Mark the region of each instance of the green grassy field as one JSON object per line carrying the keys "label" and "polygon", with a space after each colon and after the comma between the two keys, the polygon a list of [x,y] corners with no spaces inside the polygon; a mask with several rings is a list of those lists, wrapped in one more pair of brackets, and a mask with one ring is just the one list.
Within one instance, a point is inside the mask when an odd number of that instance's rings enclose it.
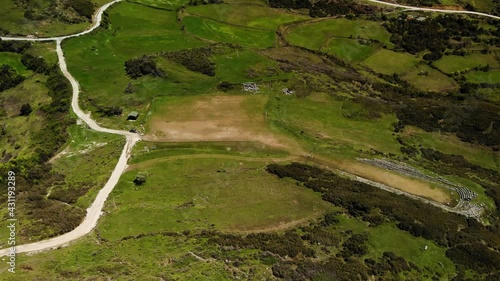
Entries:
{"label": "green grassy field", "polygon": [[500,70],[491,70],[487,72],[477,71],[468,72],[465,76],[468,82],[475,83],[484,83],[493,84],[500,83]]}
{"label": "green grassy field", "polygon": [[500,65],[493,55],[475,54],[464,56],[445,56],[440,59],[433,64],[442,71],[446,73],[453,73],[459,71],[469,70],[474,67],[481,66],[490,65],[491,67],[498,68]]}
{"label": "green grassy field", "polygon": [[[0,265],[0,280],[102,280],[106,277],[119,280],[273,280],[272,265],[279,257],[244,248],[217,246],[209,242],[206,230],[242,234],[261,232],[282,234],[288,230],[301,234],[306,231],[298,226],[313,226],[322,215],[336,210],[340,222],[324,227],[330,237],[345,241],[353,233],[368,233],[368,254],[358,258],[361,264],[366,257],[378,260],[389,250],[421,268],[398,277],[402,280],[451,280],[456,273],[455,264],[445,256],[447,249],[421,237],[415,237],[386,221],[376,227],[345,214],[345,210],[322,200],[321,195],[289,179],[279,179],[264,170],[269,163],[297,161],[340,170],[395,187],[436,191],[436,186],[356,161],[356,157],[384,157],[418,166],[423,160],[403,154],[398,137],[406,144],[421,148],[432,148],[444,153],[463,155],[469,162],[494,170],[500,167],[498,153],[487,148],[462,142],[454,135],[428,132],[408,126],[401,132],[394,131],[396,101],[387,101],[371,87],[377,83],[388,83],[381,74],[396,74],[420,90],[441,93],[457,91],[459,86],[453,79],[424,64],[416,56],[391,51],[390,35],[379,22],[365,20],[327,19],[283,27],[286,38],[291,44],[332,54],[352,64],[348,66],[329,57],[297,48],[272,48],[277,42],[275,31],[280,25],[310,19],[303,13],[271,8],[262,0],[227,0],[224,4],[181,7],[189,0],[133,0],[120,3],[108,10],[110,25],[85,36],[65,40],[63,45],[69,69],[82,87],[80,103],[104,127],[137,129],[146,135],[135,147],[127,169],[105,203],[104,213],[93,232],[68,247],[32,256],[18,255],[18,274],[5,276],[6,264]],[[53,171],[66,178],[47,187],[48,196],[78,194],[70,204],[83,210],[90,204],[111,173],[124,144],[123,137],[95,132],[80,124],[68,128],[70,139],[52,162]],[[4,155],[29,156],[33,154],[29,135],[40,130],[44,116],[18,117],[20,103],[29,102],[35,109],[50,102],[45,86],[46,76],[33,74],[22,65],[18,54],[0,53],[0,64],[7,63],[29,78],[18,86],[0,94],[0,127],[6,124],[9,137],[0,139]],[[209,58],[215,65],[215,76],[200,75],[158,53],[203,47],[216,42],[236,43],[241,47]],[[131,79],[125,74],[124,61],[145,55],[159,55],[154,58],[166,76]],[[447,56],[433,64],[443,72],[450,73],[485,64],[500,67],[494,56],[474,54],[465,58]],[[339,253],[342,247],[303,241],[317,252],[313,256],[285,257],[283,261],[320,262]],[[472,203],[484,203],[491,210],[495,209],[494,202],[477,183],[459,176],[442,175],[448,179],[464,185],[480,194]],[[494,70],[486,73],[473,71],[465,75],[469,83],[500,83],[500,71]],[[28,52],[42,56],[52,65],[57,63],[53,44],[38,44]],[[95,112],[98,107],[115,105],[122,107],[125,115],[105,118]],[[41,29],[47,34],[59,30],[64,33],[83,26],[49,23]],[[261,89],[259,95],[242,92],[241,82],[256,81]],[[19,12],[7,5],[0,18],[16,23]],[[125,121],[126,113],[138,110],[141,116],[137,122]],[[233,83],[234,88],[224,92],[217,87],[222,80]],[[136,186],[133,182],[138,175],[146,175],[146,184]],[[288,96],[281,93],[284,87],[295,89],[295,94]],[[23,32],[40,27],[22,25],[17,29]],[[129,83],[135,86],[135,93],[123,93]],[[275,51],[291,52],[278,57]],[[0,236],[7,235],[5,227]],[[108,1],[96,0],[99,5]]]}
{"label": "green grassy field", "polygon": [[361,61],[365,59],[374,53],[379,47],[377,45],[366,43],[368,44],[360,44],[361,41],[356,39],[336,38],[331,38],[321,47],[321,51],[331,54],[344,59],[348,61],[357,62]]}
{"label": "green grassy field", "polygon": [[[371,21],[361,20],[334,19],[330,19],[328,20],[323,20],[311,23],[306,23],[291,27],[286,37],[291,44],[304,47],[315,50],[319,50],[328,39],[335,37],[361,39],[368,39],[377,40],[387,46],[392,46],[389,40],[391,35],[379,23]],[[330,44],[330,48],[334,47]]]}
{"label": "green grassy field", "polygon": [[411,71],[406,73],[402,78],[407,81],[414,86],[419,89],[425,91],[432,91],[441,93],[450,91],[457,90],[459,86],[453,79],[426,65],[420,63],[415,69]]}
{"label": "green grassy field", "polygon": [[19,116],[21,106],[26,103],[29,103],[35,112],[39,107],[50,103],[50,98],[47,94],[47,89],[44,84],[47,78],[42,75],[33,75],[17,86],[1,93],[0,100],[2,104],[0,108],[0,126],[5,128],[6,133],[4,137],[0,138],[2,150],[2,158],[7,153],[14,157],[18,156],[27,157],[34,153],[30,136],[40,130],[44,120],[45,116],[33,114],[29,116]]}
{"label": "green grassy field", "polygon": [[[281,181],[264,171],[266,161],[257,161],[218,159],[214,156],[198,158],[194,155],[193,159],[179,159],[175,157],[151,160],[134,165],[124,174],[107,201],[106,210],[109,214],[104,217],[98,228],[102,236],[111,240],[116,240],[126,236],[159,231],[174,231],[212,229],[238,232],[243,231],[255,231],[269,229],[277,229],[301,220],[319,216],[331,207],[320,199],[319,195],[309,190],[299,188],[291,183]],[[133,181],[139,172],[147,175],[147,182],[141,186],[135,186]]]}
{"label": "green grassy field", "polygon": [[275,32],[271,30],[267,30],[255,29],[244,27],[235,26],[205,18],[202,18],[194,16],[185,16],[182,21],[188,33],[200,38],[207,40],[210,42],[215,42],[236,43],[246,47],[261,48],[269,47],[273,46],[275,39]]}
{"label": "green grassy field", "polygon": [[[407,260],[412,262],[425,271],[416,274],[422,279],[429,279],[429,276],[425,277],[423,275],[428,275],[432,276],[436,272],[441,275],[440,280],[447,280],[455,275],[455,266],[445,255],[446,248],[437,245],[433,242],[420,237],[416,238],[409,234],[400,230],[395,226],[389,223],[385,223],[376,227],[368,227],[366,223],[350,216],[342,214],[337,216],[340,222],[338,226],[334,229],[334,234],[341,235],[341,231],[347,229],[351,230],[355,233],[361,233],[366,232],[368,235],[367,247],[368,245],[368,253],[364,258],[371,258],[376,260],[382,256],[383,252],[392,252],[399,256],[403,257]],[[424,250],[427,244],[428,249]]]}
{"label": "green grassy field", "polygon": [[16,53],[2,52],[0,52],[0,65],[6,64],[14,68],[20,75],[25,76],[26,76],[32,73],[32,71],[28,70],[21,62],[21,55]]}
{"label": "green grassy field", "polygon": [[277,63],[260,54],[256,51],[250,50],[242,50],[218,56],[215,57],[214,61],[216,64],[216,74],[218,79],[222,81],[228,81],[234,83],[241,83],[251,81],[258,82],[274,80],[286,79],[290,77],[290,73],[284,73],[279,67]]}
{"label": "green grassy field", "polygon": [[420,274],[419,278],[425,279],[427,274],[431,276],[437,273],[441,276],[441,280],[447,280],[455,275],[455,266],[452,261],[445,257],[446,248],[439,246],[433,242],[420,237],[416,238],[409,234],[399,230],[396,226],[388,224],[384,224],[375,228],[370,231],[368,244],[370,249],[370,256],[374,258],[381,258],[383,251],[390,251],[411,261],[419,267],[425,269],[426,273]]}
{"label": "green grassy field", "polygon": [[409,54],[405,53],[398,53],[385,49],[381,49],[363,61],[363,65],[364,64],[372,69],[377,72],[384,74],[391,75],[395,73],[400,74],[412,71],[419,61],[419,59]]}
{"label": "green grassy field", "polygon": [[264,6],[251,3],[233,3],[231,4],[223,4],[199,6],[192,6],[187,8],[186,12],[190,14],[201,16],[231,24],[263,29],[276,30],[281,25],[292,22],[310,19],[310,16],[288,13],[284,10],[276,9],[270,9]]}
{"label": "green grassy field", "polygon": [[291,129],[295,131],[295,136],[298,136],[307,142],[307,135],[316,140],[312,142],[322,141],[327,143],[336,148],[335,151],[349,154],[360,149],[367,150],[371,148],[388,153],[394,153],[399,154],[399,145],[392,135],[392,124],[397,120],[395,116],[391,115],[384,115],[380,118],[371,120],[360,120],[344,117],[343,112],[344,102],[336,100],[326,94],[314,94],[304,99],[298,99],[294,97],[278,96],[270,98],[267,107],[268,113],[271,119],[285,124]]}
{"label": "green grassy field", "polygon": [[142,4],[144,5],[161,9],[164,9],[173,11],[183,5],[185,5],[190,1],[188,0],[133,0],[129,2]]}
{"label": "green grassy field", "polygon": [[447,134],[440,134],[436,132],[426,132],[422,130],[411,126],[407,126],[400,136],[407,143],[415,146],[420,145],[440,151],[447,154],[463,155],[469,162],[494,170],[499,168],[500,162],[498,155],[490,149],[462,142],[455,136]]}
{"label": "green grassy field", "polygon": [[[112,24],[109,30],[102,30],[91,36],[80,37],[65,41],[63,48],[66,54],[69,69],[82,86],[81,105],[95,112],[95,107],[88,103],[91,98],[96,105],[105,106],[110,104],[122,106],[126,115],[131,109],[144,113],[148,105],[154,97],[165,95],[176,95],[184,93],[192,93],[192,87],[184,88],[190,78],[194,78],[205,87],[206,77],[192,73],[181,66],[165,62],[159,62],[170,77],[168,79],[162,78],[144,77],[134,80],[126,76],[124,65],[125,61],[133,58],[165,51],[179,50],[187,46],[195,47],[205,45],[200,41],[183,34],[176,20],[175,12],[153,9],[137,4],[121,3],[110,9],[109,13]],[[123,93],[129,82],[135,84],[138,92],[128,95]],[[121,118],[117,117],[107,121],[106,125],[119,124],[126,125],[125,117]]]}
{"label": "green grassy field", "polygon": [[149,160],[174,156],[199,154],[206,155],[214,154],[240,157],[259,158],[284,158],[290,155],[288,152],[281,150],[256,142],[199,142],[187,143],[151,142],[142,141],[134,147],[134,152],[129,162],[129,163],[134,164]]}

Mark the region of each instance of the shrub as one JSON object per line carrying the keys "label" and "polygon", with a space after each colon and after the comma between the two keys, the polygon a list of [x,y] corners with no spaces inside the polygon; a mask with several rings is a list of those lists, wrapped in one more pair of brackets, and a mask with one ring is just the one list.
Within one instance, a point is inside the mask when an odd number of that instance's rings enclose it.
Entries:
{"label": "shrub", "polygon": [[30,54],[28,54],[24,53],[22,56],[21,61],[26,68],[34,71],[35,72],[43,74],[47,74],[49,70],[49,67],[45,61],[42,57],[36,57]]}
{"label": "shrub", "polygon": [[72,1],[68,1],[70,6],[80,15],[89,18],[87,19],[91,19],[93,15],[94,11],[94,7],[93,3],[89,0],[70,0]]}
{"label": "shrub", "polygon": [[127,75],[134,79],[136,79],[145,75],[151,75],[154,77],[159,77],[157,76],[163,77],[165,74],[161,69],[157,67],[156,63],[153,57],[147,56],[142,56],[144,57],[132,59],[125,62],[125,68]]}
{"label": "shrub", "polygon": [[30,114],[32,111],[32,109],[29,103],[26,103],[22,105],[20,111],[20,116],[26,116],[30,115]]}
{"label": "shrub", "polygon": [[11,67],[11,66],[5,64],[1,66],[0,67],[0,92],[1,92],[14,87],[21,83],[23,80],[24,82],[24,77],[18,74],[16,70]]}

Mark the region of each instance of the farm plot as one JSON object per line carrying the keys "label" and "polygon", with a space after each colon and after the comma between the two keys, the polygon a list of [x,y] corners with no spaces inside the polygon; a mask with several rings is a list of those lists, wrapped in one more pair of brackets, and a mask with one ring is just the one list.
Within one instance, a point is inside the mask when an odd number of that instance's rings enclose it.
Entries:
{"label": "farm plot", "polygon": [[362,20],[332,19],[302,24],[292,27],[286,36],[287,39],[291,44],[315,50],[319,50],[328,39],[333,38],[345,38],[356,39],[375,40],[386,46],[392,46],[389,40],[390,36],[389,32],[377,22]]}
{"label": "farm plot", "polygon": [[385,49],[381,49],[374,54],[362,62],[369,67],[375,71],[380,73],[389,75],[396,74],[401,74],[413,70],[420,60],[409,54],[405,53],[399,53]]}
{"label": "farm plot", "polygon": [[186,9],[187,13],[200,16],[227,23],[237,25],[249,27],[273,30],[277,29],[280,25],[292,22],[310,19],[310,17],[306,15],[292,14],[280,9],[271,9],[265,6],[246,3],[235,3],[231,4],[223,4],[199,6],[191,6]]}
{"label": "farm plot", "polygon": [[254,29],[250,28],[235,26],[205,18],[202,18],[194,16],[185,16],[182,21],[186,28],[187,32],[199,38],[202,38],[211,42],[215,42],[236,43],[246,47],[263,48],[273,46],[275,38],[275,32],[271,30]]}

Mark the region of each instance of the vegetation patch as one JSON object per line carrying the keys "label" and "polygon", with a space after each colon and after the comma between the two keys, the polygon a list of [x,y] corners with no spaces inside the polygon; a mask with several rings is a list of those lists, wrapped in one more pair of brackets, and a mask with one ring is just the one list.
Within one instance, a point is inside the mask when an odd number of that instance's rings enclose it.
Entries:
{"label": "vegetation patch", "polygon": [[332,19],[328,19],[309,23],[305,23],[292,27],[286,35],[287,39],[291,44],[304,47],[315,50],[319,50],[327,40],[332,38],[363,39],[368,43],[372,40],[386,46],[390,45],[390,33],[377,22],[364,20]]}
{"label": "vegetation patch", "polygon": [[229,4],[206,5],[198,6],[191,6],[186,9],[187,13],[208,18],[226,23],[249,27],[256,28],[275,30],[281,25],[288,23],[309,19],[310,17],[303,15],[293,13],[289,13],[284,10],[270,9],[268,7],[251,3],[233,3]]}
{"label": "vegetation patch", "polygon": [[144,57],[129,60],[125,62],[125,68],[127,75],[134,79],[136,79],[145,75],[151,75],[154,77],[161,77],[165,75],[163,71],[157,67],[156,63],[152,57],[148,56],[142,56]]}
{"label": "vegetation patch", "polygon": [[232,50],[238,49],[238,45],[224,44],[217,44],[200,48],[167,53],[164,56],[184,66],[188,69],[192,71],[201,73],[210,76],[215,76],[215,63],[211,61],[211,57],[219,54],[223,54],[231,51]]}
{"label": "vegetation patch", "polygon": [[359,62],[365,59],[374,53],[378,48],[378,46],[364,39],[358,39],[336,38],[332,38],[325,44],[321,47],[321,51],[331,54],[351,62]]}
{"label": "vegetation patch", "polygon": [[419,61],[418,59],[408,54],[402,53],[398,53],[385,49],[381,49],[374,54],[363,61],[363,65],[364,64],[377,72],[388,75],[401,74],[413,70]]}
{"label": "vegetation patch", "polygon": [[60,1],[40,0],[35,3],[31,1],[20,1],[2,0],[0,3],[3,8],[0,12],[0,17],[2,20],[0,23],[0,29],[4,34],[48,36],[75,33],[84,30],[89,23],[95,9],[94,3],[99,2],[98,4],[103,5],[102,0],[93,1],[89,0]]}
{"label": "vegetation patch", "polygon": [[[108,239],[113,240],[146,232],[215,229],[237,232],[241,231],[278,230],[303,219],[319,216],[329,208],[313,192],[304,192],[291,184],[273,179],[263,169],[264,164],[259,161],[233,160],[207,156],[199,159],[177,159],[173,157],[163,159],[156,159],[134,165],[122,178],[112,193],[106,207],[109,213],[100,224],[99,229],[102,236]],[[136,186],[133,182],[139,172],[147,176],[147,180],[142,186]]]}
{"label": "vegetation patch", "polygon": [[[177,21],[175,12],[149,8],[142,5],[122,2],[117,4],[109,10],[109,21],[113,23],[106,29],[100,29],[91,36],[83,36],[66,40],[63,46],[68,63],[69,70],[79,82],[82,88],[81,105],[86,110],[95,111],[100,107],[115,105],[121,107],[123,112],[138,111],[142,116],[146,116],[146,108],[153,98],[159,96],[195,92],[192,88],[206,88],[205,79],[193,79],[193,73],[161,58],[156,58],[157,67],[164,71],[167,78],[148,75],[132,80],[125,72],[124,65],[126,61],[144,56],[154,55],[164,52],[179,50],[187,46],[196,47],[204,45],[204,43],[183,34]],[[124,118],[107,118],[100,121],[103,126],[120,126],[131,130],[129,122]],[[128,94],[124,91],[133,80],[135,89],[134,93]],[[138,123],[145,119],[139,118]]]}
{"label": "vegetation patch", "polygon": [[430,91],[438,93],[451,92],[458,89],[459,85],[453,79],[426,65],[420,64],[415,69],[407,73],[401,78],[407,81],[416,88],[423,91]]}
{"label": "vegetation patch", "polygon": [[479,66],[484,66],[488,65],[491,67],[498,67],[500,66],[494,56],[486,54],[474,54],[466,56],[445,56],[433,64],[442,71],[446,73],[452,74],[458,72],[467,71]]}
{"label": "vegetation patch", "polygon": [[187,32],[197,37],[205,39],[211,42],[236,43],[248,47],[259,47],[261,48],[274,46],[275,35],[274,31],[268,30],[259,30],[243,27],[235,26],[223,23],[206,18],[204,18],[193,16],[185,16],[182,21],[185,27]]}
{"label": "vegetation patch", "polygon": [[500,70],[491,70],[487,72],[481,71],[474,71],[468,72],[465,76],[468,82],[475,83],[476,83],[496,84],[500,83]]}

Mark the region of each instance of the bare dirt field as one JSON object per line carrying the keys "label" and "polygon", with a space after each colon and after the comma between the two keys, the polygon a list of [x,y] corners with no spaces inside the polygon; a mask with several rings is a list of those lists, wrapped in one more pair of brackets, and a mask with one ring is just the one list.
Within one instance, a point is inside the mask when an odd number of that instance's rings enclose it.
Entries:
{"label": "bare dirt field", "polygon": [[191,142],[196,141],[257,141],[277,148],[289,148],[287,141],[283,138],[274,134],[267,128],[263,113],[267,97],[254,95],[244,96],[232,96],[221,95],[192,98],[185,98],[183,102],[170,105],[166,105],[158,110],[149,123],[150,130],[145,139],[151,141]]}

